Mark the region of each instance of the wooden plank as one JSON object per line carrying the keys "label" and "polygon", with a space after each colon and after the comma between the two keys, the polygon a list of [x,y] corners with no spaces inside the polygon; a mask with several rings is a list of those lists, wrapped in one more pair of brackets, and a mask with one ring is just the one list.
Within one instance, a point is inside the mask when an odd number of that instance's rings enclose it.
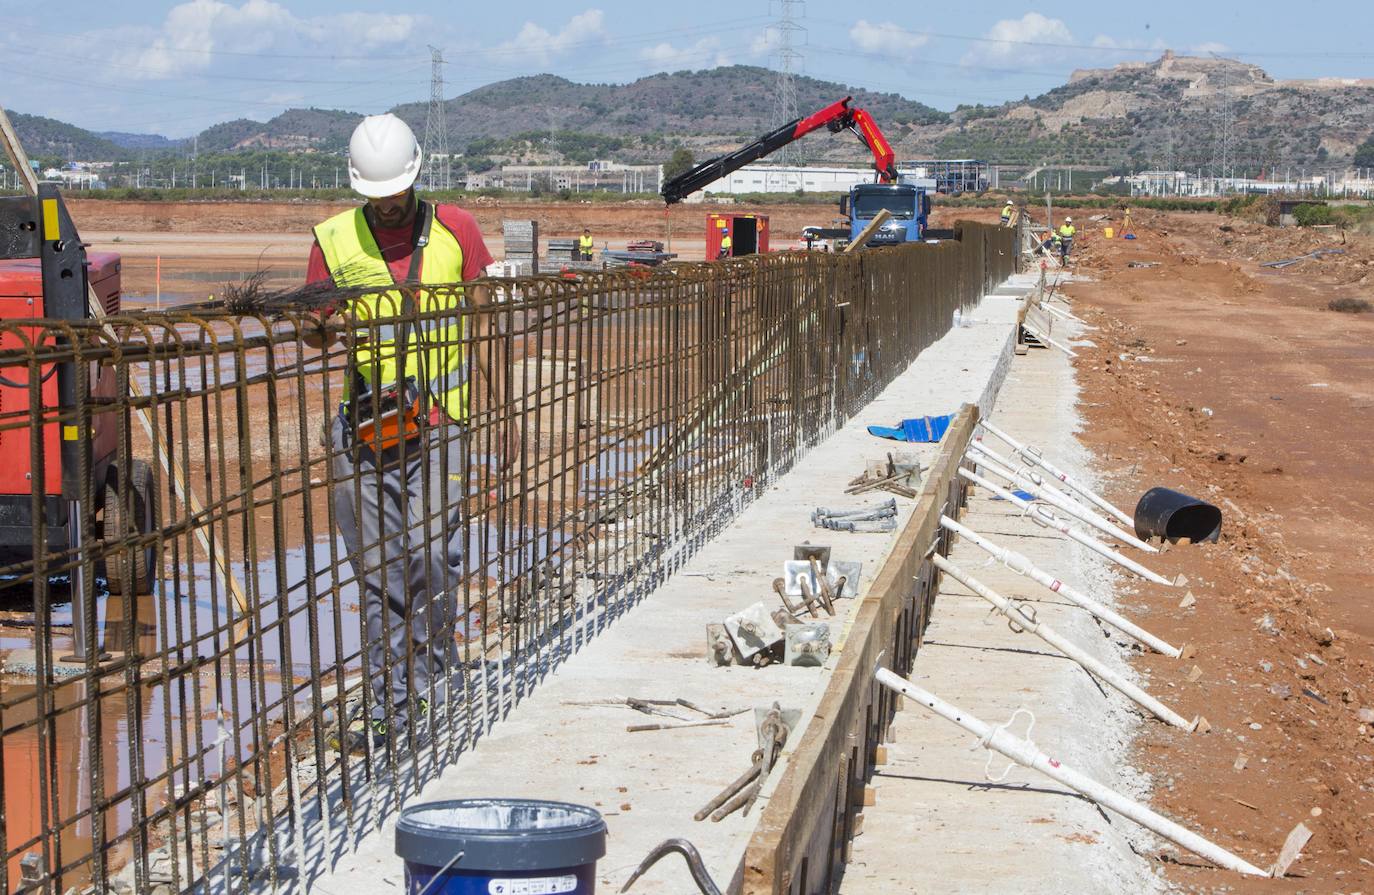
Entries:
{"label": "wooden plank", "polygon": [[858,236],[845,247],[844,253],[851,253],[864,246],[869,239],[891,218],[891,212],[887,209],[880,209],[869,224],[865,226]]}
{"label": "wooden plank", "polygon": [[[855,618],[818,706],[762,815],[747,848],[741,890],[752,895],[790,892],[804,862],[812,868],[826,865],[833,843],[838,811],[851,811],[845,785],[836,777],[836,769],[848,766],[851,734],[858,735],[866,754],[862,756],[866,768],[878,743],[865,743],[863,736],[867,708],[876,701],[871,675],[882,653],[890,648],[904,610],[911,595],[917,591],[912,581],[925,563],[925,554],[939,533],[938,518],[944,511],[956,473],[976,423],[977,407],[965,404],[951,424],[912,515],[855,613]],[[806,891],[822,891],[819,880],[810,877],[805,881]],[[885,728],[890,718],[879,718],[877,729]],[[894,662],[892,654],[883,657],[885,666]]]}
{"label": "wooden plank", "polygon": [[25,191],[31,196],[36,195],[37,191],[37,179],[23,146],[4,108],[0,106],[0,138],[4,143],[6,154],[17,171],[22,173]]}

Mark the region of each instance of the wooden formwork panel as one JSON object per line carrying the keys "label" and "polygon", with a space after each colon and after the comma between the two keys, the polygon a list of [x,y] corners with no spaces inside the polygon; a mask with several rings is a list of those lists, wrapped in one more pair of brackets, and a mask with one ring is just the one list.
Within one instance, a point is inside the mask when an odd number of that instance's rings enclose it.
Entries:
{"label": "wooden formwork panel", "polygon": [[880,664],[903,674],[909,673],[932,609],[937,574],[928,558],[933,548],[947,550],[946,538],[939,525],[940,514],[954,512],[964,492],[956,473],[977,421],[977,406],[965,403],[947,431],[937,460],[933,463],[914,512],[899,535],[895,546],[858,608],[837,665],[747,847],[742,874],[742,891],[748,895],[809,895],[834,891],[865,799],[865,785],[874,770],[877,747],[884,740],[895,709],[895,696],[872,681],[875,668]]}

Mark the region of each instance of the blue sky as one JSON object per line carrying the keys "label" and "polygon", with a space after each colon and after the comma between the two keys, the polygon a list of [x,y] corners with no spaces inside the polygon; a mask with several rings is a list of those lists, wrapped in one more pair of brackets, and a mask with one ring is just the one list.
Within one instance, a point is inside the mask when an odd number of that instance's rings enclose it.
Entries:
{"label": "blue sky", "polygon": [[[351,0],[197,0],[177,4],[144,2],[43,4],[0,0],[0,53],[9,63],[0,86],[0,103],[11,109],[59,118],[93,129],[189,135],[211,124],[236,117],[265,119],[294,104],[375,112],[402,102],[429,98],[429,43],[446,50],[446,97],[507,77],[548,71],[577,81],[623,83],[653,72],[739,63],[776,66],[779,0],[683,4],[617,0],[529,0],[516,6],[428,0],[370,5]],[[1217,4],[1190,2],[1043,4],[1020,3],[849,5],[811,1],[803,9],[802,73],[907,96],[947,110],[959,103],[993,103],[1039,93],[1064,81],[1073,69],[1155,57],[1166,46],[1180,53],[1220,53],[1260,65],[1277,78],[1374,77],[1374,2]]]}

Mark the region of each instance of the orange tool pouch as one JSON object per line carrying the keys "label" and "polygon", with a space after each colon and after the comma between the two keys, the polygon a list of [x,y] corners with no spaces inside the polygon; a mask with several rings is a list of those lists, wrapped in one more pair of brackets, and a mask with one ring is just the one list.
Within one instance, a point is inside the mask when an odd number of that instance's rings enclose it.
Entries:
{"label": "orange tool pouch", "polygon": [[368,419],[359,419],[356,425],[357,440],[377,452],[386,450],[417,437],[421,431],[422,403],[420,390],[411,377],[403,383],[390,385],[376,396],[377,412],[373,417],[373,396],[360,394],[357,406],[358,416],[369,415]]}

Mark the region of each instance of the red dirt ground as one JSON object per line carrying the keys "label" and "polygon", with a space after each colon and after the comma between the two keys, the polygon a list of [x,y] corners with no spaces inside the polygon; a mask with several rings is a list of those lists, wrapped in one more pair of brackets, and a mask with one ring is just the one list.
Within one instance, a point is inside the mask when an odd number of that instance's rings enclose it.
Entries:
{"label": "red dirt ground", "polygon": [[[284,287],[303,281],[314,226],[332,214],[354,206],[350,203],[142,202],[71,199],[68,203],[78,228],[97,250],[121,252],[123,259],[123,287],[136,305],[154,296],[160,262],[162,297],[168,303],[202,300],[254,271],[267,270],[271,286]],[[661,202],[643,200],[620,203],[512,203],[482,198],[459,204],[473,213],[495,258],[503,257],[502,220],[537,219],[543,239],[576,236],[589,227],[599,248],[623,249],[630,239],[654,239],[666,242],[681,260],[699,260],[704,256],[707,215],[714,211],[751,212],[769,216],[772,249],[800,247],[800,231],[807,225],[830,226],[838,211],[830,205],[753,205],[677,204],[666,214]]]}
{"label": "red dirt ground", "polygon": [[[1137,241],[1100,239],[1100,224],[1089,223],[1075,268],[1095,281],[1064,286],[1076,313],[1098,328],[1076,362],[1087,426],[1080,437],[1098,457],[1114,501],[1129,510],[1143,490],[1161,484],[1210,500],[1225,512],[1222,540],[1216,545],[1178,546],[1149,563],[1165,574],[1185,573],[1197,603],[1181,609],[1182,592],[1144,586],[1128,602],[1144,624],[1173,643],[1194,643],[1198,657],[1178,662],[1151,655],[1137,660],[1155,691],[1186,715],[1203,713],[1215,728],[1203,736],[1150,724],[1137,743],[1137,762],[1156,776],[1155,806],[1263,867],[1272,861],[1289,830],[1301,820],[1315,835],[1286,881],[1242,881],[1183,856],[1167,870],[1171,881],[1190,891],[1354,892],[1374,888],[1374,716],[1374,668],[1374,577],[1374,466],[1374,315],[1330,312],[1326,302],[1341,297],[1373,298],[1374,247],[1369,240],[1311,231],[1282,231],[1218,215],[1136,214]],[[1272,271],[1259,263],[1332,245],[1347,253]],[[1186,674],[1196,663],[1203,676],[1191,683]]]}

